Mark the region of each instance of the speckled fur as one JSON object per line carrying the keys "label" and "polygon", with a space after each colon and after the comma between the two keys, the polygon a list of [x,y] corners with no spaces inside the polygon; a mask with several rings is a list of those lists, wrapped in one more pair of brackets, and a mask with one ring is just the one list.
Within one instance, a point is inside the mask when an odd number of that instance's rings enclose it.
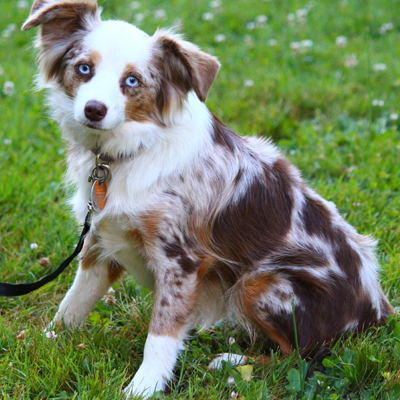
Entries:
{"label": "speckled fur", "polygon": [[[219,68],[218,61],[171,32],[159,31],[152,37],[122,21],[101,22],[95,2],[50,1],[36,0],[24,29],[40,25],[40,69],[42,80],[50,89],[49,104],[69,146],[67,181],[75,189],[71,202],[79,223],[83,220],[91,190],[86,178],[94,166],[93,148],[118,159],[111,163],[112,177],[108,185],[107,205],[101,212],[95,213],[74,284],[61,304],[55,319],[74,326],[81,323],[95,304],[124,270],[132,273],[141,284],[154,288],[154,304],[143,364],[125,391],[127,397],[142,392],[147,398],[155,390],[163,389],[170,378],[186,332],[197,324],[207,326],[229,314],[233,315],[252,332],[258,327],[278,343],[285,355],[292,350],[295,342],[292,311],[295,313],[299,343],[303,355],[312,355],[320,346],[350,332],[381,324],[394,311],[379,286],[373,239],[359,234],[341,217],[333,204],[323,199],[304,183],[298,170],[287,161],[270,141],[253,137],[240,137],[210,113],[204,102]],[[87,127],[83,109],[88,100],[102,101],[108,108],[107,116],[94,129]],[[84,79],[75,75],[78,62],[86,62],[91,68],[91,75]],[[138,87],[128,88],[124,81],[133,74],[141,81]]]}

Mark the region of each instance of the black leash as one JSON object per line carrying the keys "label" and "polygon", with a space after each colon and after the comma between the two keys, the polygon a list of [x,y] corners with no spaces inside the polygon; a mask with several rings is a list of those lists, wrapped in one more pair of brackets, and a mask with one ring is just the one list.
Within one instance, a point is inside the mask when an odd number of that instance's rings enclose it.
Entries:
{"label": "black leash", "polygon": [[32,283],[24,284],[13,284],[0,282],[0,297],[10,297],[21,296],[27,294],[36,290],[58,277],[66,268],[77,255],[81,252],[84,242],[86,235],[90,229],[90,217],[91,211],[89,211],[86,216],[84,226],[78,243],[76,247],[74,252],[59,266],[57,270],[46,276],[40,280]]}

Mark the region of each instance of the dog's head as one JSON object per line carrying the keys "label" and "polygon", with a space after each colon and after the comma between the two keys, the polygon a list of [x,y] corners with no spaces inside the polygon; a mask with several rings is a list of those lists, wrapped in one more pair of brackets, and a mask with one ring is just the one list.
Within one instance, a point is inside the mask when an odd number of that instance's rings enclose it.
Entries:
{"label": "dog's head", "polygon": [[200,100],[204,102],[219,68],[219,63],[215,58],[201,51],[194,45],[184,40],[178,35],[162,30],[150,36],[132,25],[121,21],[102,21],[97,4],[89,0],[78,1],[68,0],[35,0],[29,17],[21,29],[25,30],[40,26],[40,31],[37,44],[40,49],[39,60],[40,75],[44,83],[64,92],[73,106],[73,122],[83,126],[91,133],[97,135],[131,121],[157,124],[161,126],[168,124],[170,114],[180,109],[187,98],[188,92],[194,92]]}

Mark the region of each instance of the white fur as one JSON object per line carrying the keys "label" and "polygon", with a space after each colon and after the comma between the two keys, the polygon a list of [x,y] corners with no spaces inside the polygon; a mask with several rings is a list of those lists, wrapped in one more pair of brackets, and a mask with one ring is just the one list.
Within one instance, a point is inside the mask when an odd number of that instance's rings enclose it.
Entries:
{"label": "white fur", "polygon": [[223,366],[223,362],[236,366],[239,365],[243,365],[248,361],[248,357],[243,355],[236,354],[230,353],[223,353],[219,355],[219,356],[212,360],[208,366],[208,369],[213,370],[218,370],[222,369]]}
{"label": "white fur", "polygon": [[155,391],[164,390],[168,380],[172,377],[172,373],[175,363],[180,351],[183,350],[183,340],[180,338],[176,339],[168,336],[157,336],[149,334],[147,338],[144,350],[144,357],[143,362],[129,385],[125,388],[124,393],[127,399],[131,399],[135,395],[140,395],[146,399],[152,395]]}

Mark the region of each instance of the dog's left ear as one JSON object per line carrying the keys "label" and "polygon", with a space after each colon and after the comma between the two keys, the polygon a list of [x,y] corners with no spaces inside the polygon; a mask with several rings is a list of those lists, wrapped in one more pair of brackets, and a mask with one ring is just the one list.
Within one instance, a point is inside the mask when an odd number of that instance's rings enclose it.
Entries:
{"label": "dog's left ear", "polygon": [[192,89],[203,103],[206,99],[210,88],[220,68],[220,64],[216,58],[202,51],[195,45],[182,39],[180,35],[174,34],[168,31],[157,31],[153,37],[155,48],[155,57],[157,69],[162,74],[161,78],[162,86],[158,101],[162,109],[168,108],[168,102],[187,96],[185,95]]}

